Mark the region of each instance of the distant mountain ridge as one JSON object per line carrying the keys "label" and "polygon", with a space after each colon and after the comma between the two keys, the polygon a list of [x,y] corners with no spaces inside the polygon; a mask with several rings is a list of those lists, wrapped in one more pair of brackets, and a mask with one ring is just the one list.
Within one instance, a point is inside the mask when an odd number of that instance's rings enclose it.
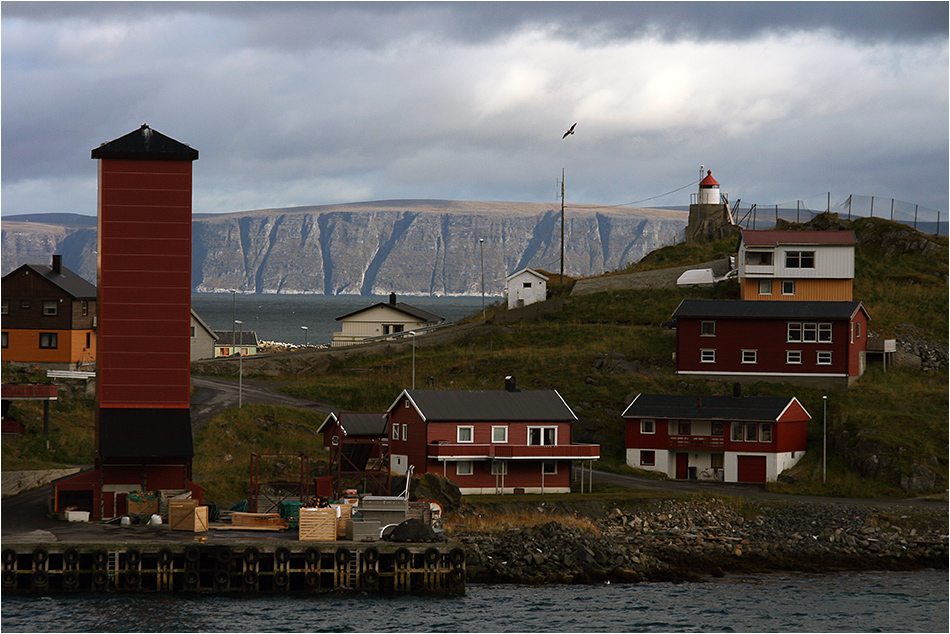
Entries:
{"label": "distant mountain ridge", "polygon": [[[486,201],[392,200],[246,211],[226,214],[198,214],[194,215],[192,280],[194,292],[290,293],[384,295],[394,291],[402,295],[480,295],[483,257],[486,295],[502,294],[506,276],[524,267],[560,270],[560,208],[558,204]],[[565,275],[584,277],[621,268],[655,249],[681,240],[688,216],[686,211],[576,204],[567,206],[565,214]],[[3,275],[24,263],[46,263],[55,252],[63,255],[63,264],[95,284],[96,266],[96,217],[52,213],[2,217],[2,269]]]}

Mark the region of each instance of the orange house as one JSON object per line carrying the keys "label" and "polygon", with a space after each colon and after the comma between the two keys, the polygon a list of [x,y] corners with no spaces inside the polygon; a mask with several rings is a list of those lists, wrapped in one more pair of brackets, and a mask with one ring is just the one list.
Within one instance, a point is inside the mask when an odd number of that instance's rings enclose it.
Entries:
{"label": "orange house", "polygon": [[66,369],[88,363],[95,363],[97,354],[96,331],[97,288],[62,265],[62,255],[53,255],[51,265],[24,264],[2,278],[2,355],[4,361],[34,363],[57,369]]}
{"label": "orange house", "polygon": [[856,244],[855,234],[852,230],[804,231],[784,230],[742,230],[738,258],[738,271],[741,299],[765,301],[851,301],[854,273],[854,251]]}

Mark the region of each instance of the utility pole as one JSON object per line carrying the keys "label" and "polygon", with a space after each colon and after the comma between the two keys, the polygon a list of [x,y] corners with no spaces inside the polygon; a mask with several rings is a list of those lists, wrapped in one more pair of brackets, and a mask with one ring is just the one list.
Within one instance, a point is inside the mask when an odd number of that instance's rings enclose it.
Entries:
{"label": "utility pole", "polygon": [[561,236],[560,245],[561,249],[560,258],[560,283],[563,284],[564,270],[565,233],[565,219],[564,215],[565,211],[564,192],[565,184],[564,180],[565,170],[562,166],[561,191]]}

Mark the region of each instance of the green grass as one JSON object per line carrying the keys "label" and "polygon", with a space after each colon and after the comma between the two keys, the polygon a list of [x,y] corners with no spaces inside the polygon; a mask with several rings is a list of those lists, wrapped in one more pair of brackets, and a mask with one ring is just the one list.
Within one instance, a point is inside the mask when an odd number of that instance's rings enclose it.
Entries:
{"label": "green grass", "polygon": [[[204,497],[205,501],[227,508],[248,496],[248,485],[250,481],[251,454],[304,454],[309,456],[313,467],[317,469],[317,463],[326,461],[327,453],[323,446],[322,437],[315,432],[324,419],[324,415],[293,408],[260,404],[248,404],[241,408],[232,408],[215,417],[196,434],[193,467],[197,482],[205,488]],[[268,458],[261,461],[259,475],[261,481],[299,481],[299,462],[291,458]]]}
{"label": "green grass", "polygon": [[72,465],[93,464],[95,457],[95,409],[93,400],[61,398],[51,403],[49,427],[49,446],[44,431],[43,403],[36,401],[14,401],[8,416],[23,423],[26,429],[25,434],[4,438],[2,445],[2,463],[4,471],[23,470],[52,469]]}

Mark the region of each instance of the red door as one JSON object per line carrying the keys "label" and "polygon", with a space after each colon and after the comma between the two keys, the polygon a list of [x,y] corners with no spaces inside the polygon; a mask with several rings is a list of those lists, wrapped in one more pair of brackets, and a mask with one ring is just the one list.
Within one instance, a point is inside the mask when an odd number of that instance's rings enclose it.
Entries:
{"label": "red door", "polygon": [[675,479],[688,479],[688,453],[680,452],[676,454],[676,464]]}
{"label": "red door", "polygon": [[738,456],[737,481],[747,483],[764,483],[766,480],[766,456]]}

